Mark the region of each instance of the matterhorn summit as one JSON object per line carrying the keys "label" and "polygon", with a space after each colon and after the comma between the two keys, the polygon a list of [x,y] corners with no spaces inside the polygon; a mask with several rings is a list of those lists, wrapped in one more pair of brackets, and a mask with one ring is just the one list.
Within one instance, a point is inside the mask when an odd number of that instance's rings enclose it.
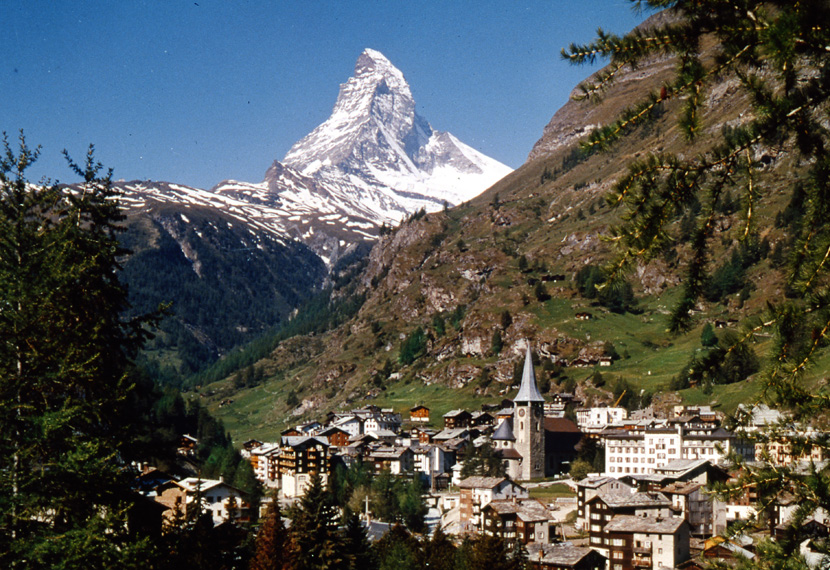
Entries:
{"label": "matterhorn summit", "polygon": [[466,145],[448,133],[436,131],[415,110],[415,101],[403,74],[379,52],[367,49],[359,56],[353,77],[342,85],[331,117],[292,147],[282,161],[275,161],[267,170],[261,183],[225,180],[208,191],[165,182],[135,181],[120,184],[124,203],[131,211],[156,216],[178,210],[189,220],[188,210],[214,211],[235,224],[242,224],[255,233],[264,232],[285,243],[298,241],[309,247],[330,268],[345,254],[362,244],[374,242],[382,224],[393,225],[419,210],[436,211],[447,205],[456,205],[476,196],[512,170]]}
{"label": "matterhorn summit", "polygon": [[380,52],[367,48],[358,58],[353,76],[342,85],[332,114],[326,121],[292,147],[281,162],[306,176],[336,184],[353,186],[360,204],[377,214],[376,221],[397,221],[421,208],[434,212],[446,204],[454,205],[474,197],[510,172],[510,168],[465,145],[449,133],[436,131],[415,110],[416,105],[409,86],[401,72]]}

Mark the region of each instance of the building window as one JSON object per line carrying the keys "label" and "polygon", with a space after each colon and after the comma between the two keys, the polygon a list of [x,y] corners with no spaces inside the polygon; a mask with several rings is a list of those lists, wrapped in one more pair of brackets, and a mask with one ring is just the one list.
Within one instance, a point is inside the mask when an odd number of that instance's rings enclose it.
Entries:
{"label": "building window", "polygon": [[623,552],[621,551],[615,551],[613,552],[612,553],[612,558],[615,559],[623,559]]}
{"label": "building window", "polygon": [[625,540],[620,538],[615,538],[611,540],[611,545],[614,546],[618,546],[622,547],[625,546]]}

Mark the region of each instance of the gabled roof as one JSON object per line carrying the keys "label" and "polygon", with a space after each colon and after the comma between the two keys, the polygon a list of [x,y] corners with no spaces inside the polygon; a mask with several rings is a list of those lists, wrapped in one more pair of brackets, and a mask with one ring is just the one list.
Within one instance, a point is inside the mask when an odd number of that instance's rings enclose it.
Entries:
{"label": "gabled roof", "polygon": [[448,440],[457,438],[462,437],[469,434],[469,428],[454,428],[452,429],[446,429],[437,434],[432,438],[435,440]]}
{"label": "gabled roof", "polygon": [[471,416],[470,412],[467,411],[462,409],[455,409],[457,410],[452,410],[448,412],[443,415],[444,418],[449,418],[461,416]]}
{"label": "gabled roof", "polygon": [[522,460],[522,455],[515,449],[511,448],[502,449],[496,450],[496,454],[498,454],[502,459],[513,460]]}
{"label": "gabled roof", "polygon": [[596,557],[602,560],[606,560],[603,556],[590,548],[575,546],[570,543],[559,543],[545,544],[534,542],[527,544],[528,559],[539,564],[563,567],[561,566],[572,567],[587,557]]}
{"label": "gabled roof", "polygon": [[604,528],[604,532],[615,532],[661,534],[674,534],[682,525],[686,523],[685,519],[672,517],[665,518],[619,515],[608,522]]}
{"label": "gabled roof", "polygon": [[607,476],[589,476],[577,482],[578,486],[590,488],[596,488],[604,484],[615,480],[614,478]]}
{"label": "gabled roof", "polygon": [[527,402],[543,402],[545,401],[538,389],[533,366],[530,345],[528,341],[522,379],[519,391],[514,400],[515,404]]}
{"label": "gabled roof", "polygon": [[282,444],[293,448],[319,444],[329,447],[329,442],[326,437],[316,436],[282,436]]}
{"label": "gabled roof", "polygon": [[338,433],[349,434],[348,431],[336,425],[331,425],[322,430],[319,434],[321,436],[327,436],[334,433]]}
{"label": "gabled roof", "polygon": [[667,507],[671,506],[671,502],[663,495],[659,493],[653,493],[639,492],[633,493],[617,492],[615,493],[601,493],[589,500],[588,502],[592,502],[601,500],[607,505],[612,508],[653,507]]}
{"label": "gabled roof", "polygon": [[475,488],[492,489],[497,487],[503,483],[507,482],[516,487],[523,488],[519,485],[511,481],[505,477],[490,477],[474,476],[461,480],[459,487],[462,488]]}
{"label": "gabled roof", "polygon": [[567,418],[544,417],[544,427],[545,431],[559,433],[581,433],[577,425],[571,420]]}
{"label": "gabled roof", "polygon": [[551,517],[551,513],[542,503],[535,499],[523,499],[519,500],[494,500],[487,504],[483,509],[491,509],[500,515],[509,514],[515,514],[522,520],[526,522],[531,522],[548,521]]}

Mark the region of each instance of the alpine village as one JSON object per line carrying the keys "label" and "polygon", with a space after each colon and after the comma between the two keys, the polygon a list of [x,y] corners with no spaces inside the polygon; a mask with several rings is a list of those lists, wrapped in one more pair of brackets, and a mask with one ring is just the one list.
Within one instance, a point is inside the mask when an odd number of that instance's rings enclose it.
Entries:
{"label": "alpine village", "polygon": [[587,570],[822,569],[830,566],[830,294],[830,5],[825,1],[651,1],[640,3],[652,15],[623,37],[601,32],[591,44],[565,47],[561,55],[573,65],[605,61],[553,116],[521,167],[514,171],[433,127],[419,114],[404,74],[377,50],[365,49],[339,93],[332,116],[267,168],[263,182],[224,181],[208,191],[170,182],[113,180],[92,154],[68,165],[79,183],[38,185],[25,174],[39,154],[26,138],[5,138],[0,173],[0,568],[335,570]]}

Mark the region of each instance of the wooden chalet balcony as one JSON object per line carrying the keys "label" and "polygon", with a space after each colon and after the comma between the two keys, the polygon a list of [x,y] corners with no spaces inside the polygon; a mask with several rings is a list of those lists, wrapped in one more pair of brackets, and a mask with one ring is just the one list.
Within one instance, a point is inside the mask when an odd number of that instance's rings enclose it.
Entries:
{"label": "wooden chalet balcony", "polygon": [[649,559],[652,553],[652,548],[651,546],[643,547],[636,547],[636,546],[632,549],[634,554],[646,555]]}
{"label": "wooden chalet balcony", "polygon": [[640,558],[636,557],[632,559],[632,565],[636,568],[648,568],[652,567],[652,563],[651,558]]}

